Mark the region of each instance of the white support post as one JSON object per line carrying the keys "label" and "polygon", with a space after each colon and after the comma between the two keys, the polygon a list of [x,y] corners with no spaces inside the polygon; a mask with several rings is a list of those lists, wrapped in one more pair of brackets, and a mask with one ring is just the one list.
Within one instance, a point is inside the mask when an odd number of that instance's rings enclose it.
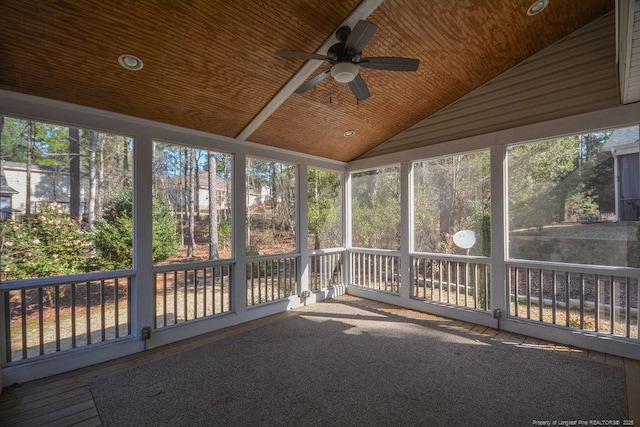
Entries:
{"label": "white support post", "polygon": [[409,300],[411,297],[411,258],[410,253],[413,249],[413,228],[412,224],[413,218],[413,185],[412,162],[408,161],[401,162],[400,175],[400,195],[401,217],[401,238],[400,277],[401,283],[400,294],[402,299]]}
{"label": "white support post", "polygon": [[343,201],[342,226],[343,234],[342,232],[343,246],[346,250],[343,256],[343,284],[346,286],[350,285],[351,275],[351,270],[352,268],[350,258],[350,254],[348,251],[352,246],[352,234],[351,219],[352,215],[351,192],[351,183],[352,181],[350,172],[346,172],[343,176],[342,201]]}
{"label": "white support post", "polygon": [[298,295],[302,295],[303,291],[309,290],[308,259],[309,259],[308,238],[308,165],[299,165],[297,169],[298,176],[297,183],[297,201],[296,205],[297,211],[297,234],[296,238],[297,244],[297,250],[300,254],[298,274]]}
{"label": "white support post", "polygon": [[233,223],[233,245],[234,257],[236,260],[232,276],[232,310],[237,314],[245,314],[247,306],[246,255],[246,230],[247,208],[246,177],[246,156],[243,152],[239,152],[234,156],[233,163],[233,210],[234,214]]}
{"label": "white support post", "polygon": [[143,327],[155,328],[155,316],[154,297],[155,289],[152,269],[153,265],[152,248],[152,191],[153,159],[154,153],[152,136],[145,134],[136,134],[134,141],[134,165],[133,170],[134,176],[133,231],[134,266],[136,273],[132,285],[132,305],[131,310],[132,334],[141,340]]}
{"label": "white support post", "polygon": [[[491,171],[491,279],[490,287],[491,293],[491,304],[490,308],[493,310],[499,309],[503,319],[506,315],[508,306],[506,286],[506,259],[508,255],[506,237],[507,236],[506,223],[507,214],[506,189],[507,163],[506,165],[505,148],[502,146],[493,146],[490,151]],[[495,323],[499,324],[499,320]]]}

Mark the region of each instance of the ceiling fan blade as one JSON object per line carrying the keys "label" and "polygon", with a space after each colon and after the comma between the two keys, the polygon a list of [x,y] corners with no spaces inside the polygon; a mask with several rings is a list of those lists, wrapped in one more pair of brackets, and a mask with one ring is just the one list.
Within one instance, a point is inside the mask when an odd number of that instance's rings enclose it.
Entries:
{"label": "ceiling fan blade", "polygon": [[277,55],[285,57],[292,57],[306,59],[324,60],[328,58],[324,55],[319,54],[293,51],[280,50],[276,52]]}
{"label": "ceiling fan blade", "polygon": [[354,27],[347,39],[345,43],[345,50],[352,52],[354,54],[360,53],[371,39],[377,30],[377,26],[369,22],[362,20],[360,20]]}
{"label": "ceiling fan blade", "polygon": [[329,69],[317,75],[308,81],[303,84],[294,91],[296,93],[303,93],[310,89],[323,80],[329,75],[331,70]]}
{"label": "ceiling fan blade", "polygon": [[364,80],[359,73],[352,81],[348,83],[351,90],[359,101],[367,99],[371,95]]}
{"label": "ceiling fan blade", "polygon": [[416,71],[419,65],[419,60],[411,58],[391,57],[372,57],[370,58],[365,58],[357,64],[363,67],[380,70],[397,71]]}

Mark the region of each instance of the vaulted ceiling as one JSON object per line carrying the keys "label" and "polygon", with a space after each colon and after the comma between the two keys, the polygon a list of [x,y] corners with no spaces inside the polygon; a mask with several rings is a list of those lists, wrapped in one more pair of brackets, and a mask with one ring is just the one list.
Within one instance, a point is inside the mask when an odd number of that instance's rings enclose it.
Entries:
{"label": "vaulted ceiling", "polygon": [[[615,0],[549,0],[548,7],[534,17],[526,14],[534,0],[236,0],[144,1],[64,0],[3,0],[0,4],[0,88],[106,110],[336,160],[353,160],[585,25],[615,9]],[[276,50],[289,50],[324,53],[335,41],[334,31],[345,23],[351,27],[361,18],[373,23],[379,28],[363,52],[364,57],[395,56],[418,58],[421,64],[416,72],[393,72],[360,68],[372,96],[358,103],[346,84],[328,78],[303,94],[292,93],[301,83],[331,66],[326,62],[276,56]],[[119,65],[118,56],[125,53],[136,55],[145,63],[140,71],[128,71]],[[351,139],[342,135],[348,130],[356,131]]]}

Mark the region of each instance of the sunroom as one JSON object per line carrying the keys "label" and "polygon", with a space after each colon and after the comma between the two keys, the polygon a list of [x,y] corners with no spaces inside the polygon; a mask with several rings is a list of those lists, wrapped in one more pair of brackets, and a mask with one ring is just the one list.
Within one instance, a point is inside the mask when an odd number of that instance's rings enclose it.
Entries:
{"label": "sunroom", "polygon": [[[134,354],[347,294],[512,333],[630,359],[640,360],[638,211],[631,215],[619,193],[623,169],[608,140],[619,129],[637,129],[640,122],[636,5],[633,0],[521,0],[504,2],[383,0],[320,2],[138,2],[128,4],[83,0],[67,2],[4,1],[0,8],[1,175],[12,192],[12,216],[0,222],[0,373],[5,387]],[[624,188],[640,189],[638,134],[627,151],[636,172],[625,170]],[[346,62],[355,69],[345,81],[336,66]]]}

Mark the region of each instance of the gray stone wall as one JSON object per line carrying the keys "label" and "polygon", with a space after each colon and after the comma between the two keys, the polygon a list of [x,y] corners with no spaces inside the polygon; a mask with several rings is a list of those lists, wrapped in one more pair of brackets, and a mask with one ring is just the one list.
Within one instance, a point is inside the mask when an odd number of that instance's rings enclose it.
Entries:
{"label": "gray stone wall", "polygon": [[559,237],[535,236],[517,236],[511,235],[509,248],[510,258],[546,261],[602,265],[619,266],[628,266],[637,267],[639,263],[637,259],[637,242],[633,240],[613,240]]}

